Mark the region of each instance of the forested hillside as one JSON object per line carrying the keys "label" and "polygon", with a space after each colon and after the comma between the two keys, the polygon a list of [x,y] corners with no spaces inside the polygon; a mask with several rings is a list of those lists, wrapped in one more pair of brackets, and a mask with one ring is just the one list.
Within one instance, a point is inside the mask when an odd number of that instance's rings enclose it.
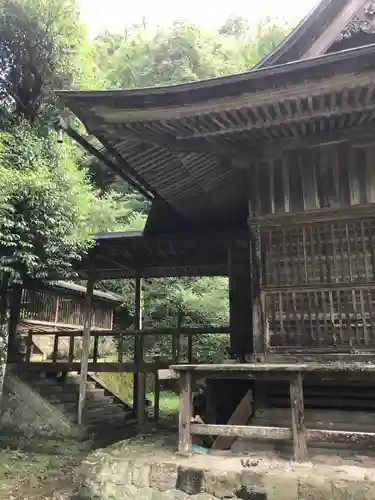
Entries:
{"label": "forested hillside", "polygon": [[[149,207],[145,200],[126,186],[114,186],[110,175],[104,175],[96,160],[66,138],[59,144],[52,125],[61,111],[52,91],[63,88],[98,89],[163,85],[218,76],[248,70],[263,56],[274,48],[289,30],[289,25],[268,18],[252,25],[242,18],[228,19],[215,33],[179,20],[168,28],[155,28],[144,21],[136,26],[125,26],[121,33],[102,33],[94,41],[88,38],[86,28],[81,22],[75,0],[0,0],[0,270],[1,282],[0,305],[1,321],[0,378],[5,365],[6,325],[9,308],[7,286],[12,281],[72,275],[71,261],[85,253],[92,243],[92,236],[97,231],[142,229]],[[221,324],[227,321],[227,284],[224,278],[206,279],[156,280],[145,284],[145,302],[146,322],[176,324],[178,315],[185,324],[195,322]],[[131,312],[132,282],[111,282],[101,285],[123,293],[125,305]]]}

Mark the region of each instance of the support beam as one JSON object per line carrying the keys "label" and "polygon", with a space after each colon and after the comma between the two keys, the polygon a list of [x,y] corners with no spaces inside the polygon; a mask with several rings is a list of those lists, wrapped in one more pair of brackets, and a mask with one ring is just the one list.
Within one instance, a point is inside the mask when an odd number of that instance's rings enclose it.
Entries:
{"label": "support beam", "polygon": [[92,301],[94,282],[94,278],[91,272],[88,278],[87,285],[86,298],[84,314],[84,325],[81,360],[80,373],[79,398],[78,407],[78,424],[81,425],[84,423],[86,396],[87,382],[88,368],[90,344],[90,338],[92,315]]}
{"label": "support beam", "polygon": [[191,450],[192,444],[191,429],[192,407],[192,373],[188,371],[186,372],[181,372],[180,377],[179,413],[179,431],[178,452],[181,454],[188,454]]}

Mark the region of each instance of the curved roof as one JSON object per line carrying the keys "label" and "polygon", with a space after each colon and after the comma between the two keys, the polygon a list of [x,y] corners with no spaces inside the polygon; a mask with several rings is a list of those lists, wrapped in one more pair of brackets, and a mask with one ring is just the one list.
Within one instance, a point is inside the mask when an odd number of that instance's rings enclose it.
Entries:
{"label": "curved roof", "polygon": [[[372,115],[362,116],[363,112],[372,111],[375,104],[372,90],[375,82],[375,45],[326,54],[327,47],[331,46],[348,22],[364,4],[364,0],[321,0],[313,10],[272,54],[249,72],[206,80],[162,87],[127,90],[87,91],[61,91],[57,94],[84,124],[89,132],[100,140],[109,156],[115,159],[118,172],[124,171],[155,198],[153,222],[153,231],[162,232],[156,220],[164,218],[155,209],[155,202],[163,202],[168,209],[165,218],[179,220],[185,228],[231,227],[235,223],[245,223],[248,212],[249,164],[261,161],[262,153],[271,149],[275,142],[309,137],[321,133],[372,122]],[[163,230],[168,230],[168,225],[163,221]]]}
{"label": "curved roof", "polygon": [[[268,152],[277,141],[285,143],[289,140],[313,136],[320,133],[371,122],[373,109],[375,105],[373,91],[375,80],[375,44],[363,47],[271,67],[260,68],[244,74],[189,84],[151,89],[92,92],[59,92],[60,96],[85,125],[91,134],[95,135],[116,160],[120,170],[122,164],[155,198],[163,200],[190,228],[227,227],[246,220],[248,209],[249,164],[261,161],[262,152]],[[371,113],[363,117],[362,112]]]}

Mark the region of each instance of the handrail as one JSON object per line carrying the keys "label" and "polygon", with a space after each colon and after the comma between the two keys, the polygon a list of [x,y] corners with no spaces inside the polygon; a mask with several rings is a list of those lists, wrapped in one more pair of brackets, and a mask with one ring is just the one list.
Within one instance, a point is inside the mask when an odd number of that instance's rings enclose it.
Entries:
{"label": "handrail", "polygon": [[[179,343],[182,336],[188,337],[188,362],[191,363],[193,355],[192,350],[192,343],[194,335],[207,334],[216,334],[221,335],[230,333],[230,329],[228,326],[218,327],[210,327],[197,326],[193,327],[167,328],[161,328],[138,330],[92,330],[89,337],[94,339],[92,358],[94,363],[98,363],[98,358],[99,338],[108,337],[117,337],[120,339],[118,353],[118,364],[121,365],[123,361],[122,340],[125,337],[136,337],[148,335],[166,335],[171,336],[172,344],[172,362],[176,362],[175,351],[179,349]],[[68,359],[70,364],[74,363],[75,339],[83,337],[83,331],[79,330],[41,331],[30,329],[27,335],[27,340],[26,363],[31,363],[33,340],[33,336],[53,336],[54,340],[52,354],[51,358],[53,363],[58,363],[59,339],[63,337],[69,339],[69,346]]]}
{"label": "handrail", "polygon": [[[223,327],[186,327],[178,329],[179,328],[158,328],[154,329],[132,330],[91,330],[90,336],[95,337],[135,336],[154,335],[188,335],[211,334],[230,334],[231,330],[227,325]],[[33,329],[32,332],[33,335],[44,336],[52,335],[62,337],[79,337],[83,335],[83,330],[61,330],[56,332],[41,330],[40,331]]]}

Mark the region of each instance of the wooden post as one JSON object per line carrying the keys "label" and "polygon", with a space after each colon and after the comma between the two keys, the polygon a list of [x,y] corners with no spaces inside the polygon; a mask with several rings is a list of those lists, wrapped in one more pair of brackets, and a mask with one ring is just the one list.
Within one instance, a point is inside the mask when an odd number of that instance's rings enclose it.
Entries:
{"label": "wooden post", "polygon": [[28,332],[26,350],[26,363],[30,363],[31,360],[32,350],[33,339],[32,338],[33,334],[31,328]]}
{"label": "wooden post", "polygon": [[191,451],[192,443],[191,429],[192,407],[192,373],[188,371],[186,372],[180,372],[180,376],[179,413],[179,429],[178,452],[181,454],[187,454]]}
{"label": "wooden post", "polygon": [[178,365],[181,361],[181,337],[180,333],[179,333],[182,326],[183,316],[183,314],[181,310],[179,310],[178,313],[177,326],[178,332],[176,336],[176,362]]}
{"label": "wooden post", "polygon": [[56,329],[59,318],[59,313],[60,303],[59,296],[57,296],[56,299],[55,315],[54,319],[55,329]]}
{"label": "wooden post", "polygon": [[[146,386],[146,373],[139,371],[134,373],[134,398],[133,403],[135,403],[135,408],[139,430],[142,431],[145,424],[145,408]],[[140,276],[137,276],[136,280],[135,299],[135,330],[140,331],[142,330],[142,280]],[[135,341],[134,363],[142,364],[144,360],[144,339],[142,335],[137,335]]]}
{"label": "wooden post", "polygon": [[188,337],[188,364],[192,364],[193,360],[193,347],[192,342],[193,344],[193,338],[191,334],[189,334]]}
{"label": "wooden post", "polygon": [[56,363],[57,359],[59,342],[59,337],[60,336],[56,335],[54,337],[54,342],[52,356],[52,362]]}
{"label": "wooden post", "polygon": [[259,226],[254,226],[252,229],[254,239],[251,250],[251,260],[253,269],[252,290],[252,299],[253,329],[253,354],[259,354],[263,355],[267,349],[265,336],[266,334],[264,327],[264,313],[263,308],[264,304],[263,283],[262,255],[261,248],[261,234]]}
{"label": "wooden post", "polygon": [[[154,419],[157,423],[159,421],[160,405],[160,382],[159,377],[158,370],[155,370],[154,379]],[[157,364],[160,360],[159,356],[158,355],[155,359],[155,361]]]}
{"label": "wooden post", "polygon": [[94,338],[93,356],[93,362],[96,363],[98,362],[98,355],[99,341],[99,337],[96,335]]}
{"label": "wooden post", "polygon": [[292,429],[293,439],[294,459],[298,462],[303,462],[308,460],[306,440],[306,434],[304,422],[304,408],[303,383],[302,374],[299,372],[293,376],[290,382],[290,395],[292,415]]}
{"label": "wooden post", "polygon": [[250,259],[250,250],[249,241],[240,243],[233,242],[228,249],[228,278],[230,333],[230,348],[231,354],[241,361],[245,356],[253,354],[253,339],[252,335],[253,329],[253,318],[250,304],[252,303],[252,285]]}
{"label": "wooden post", "polygon": [[172,364],[177,364],[177,334],[172,334],[172,357]]}
{"label": "wooden post", "polygon": [[74,355],[75,337],[73,336],[71,336],[69,340],[69,362],[71,362],[71,364],[74,360]]}
{"label": "wooden post", "polygon": [[118,340],[118,362],[120,365],[123,361],[123,335],[119,335]]}
{"label": "wooden post", "polygon": [[[135,283],[135,312],[134,329],[139,332],[142,328],[142,322],[141,299],[141,280],[137,276]],[[134,371],[133,378],[133,412],[136,413],[137,412],[138,398],[138,374]],[[134,338],[134,352],[133,361],[137,365],[140,351],[140,336],[136,335]]]}
{"label": "wooden post", "polygon": [[84,310],[84,323],[83,336],[81,360],[80,373],[79,399],[78,406],[78,423],[79,425],[83,424],[84,420],[86,396],[88,368],[90,344],[90,338],[92,315],[92,299],[94,283],[94,279],[91,272],[88,277],[87,286],[85,307]]}

